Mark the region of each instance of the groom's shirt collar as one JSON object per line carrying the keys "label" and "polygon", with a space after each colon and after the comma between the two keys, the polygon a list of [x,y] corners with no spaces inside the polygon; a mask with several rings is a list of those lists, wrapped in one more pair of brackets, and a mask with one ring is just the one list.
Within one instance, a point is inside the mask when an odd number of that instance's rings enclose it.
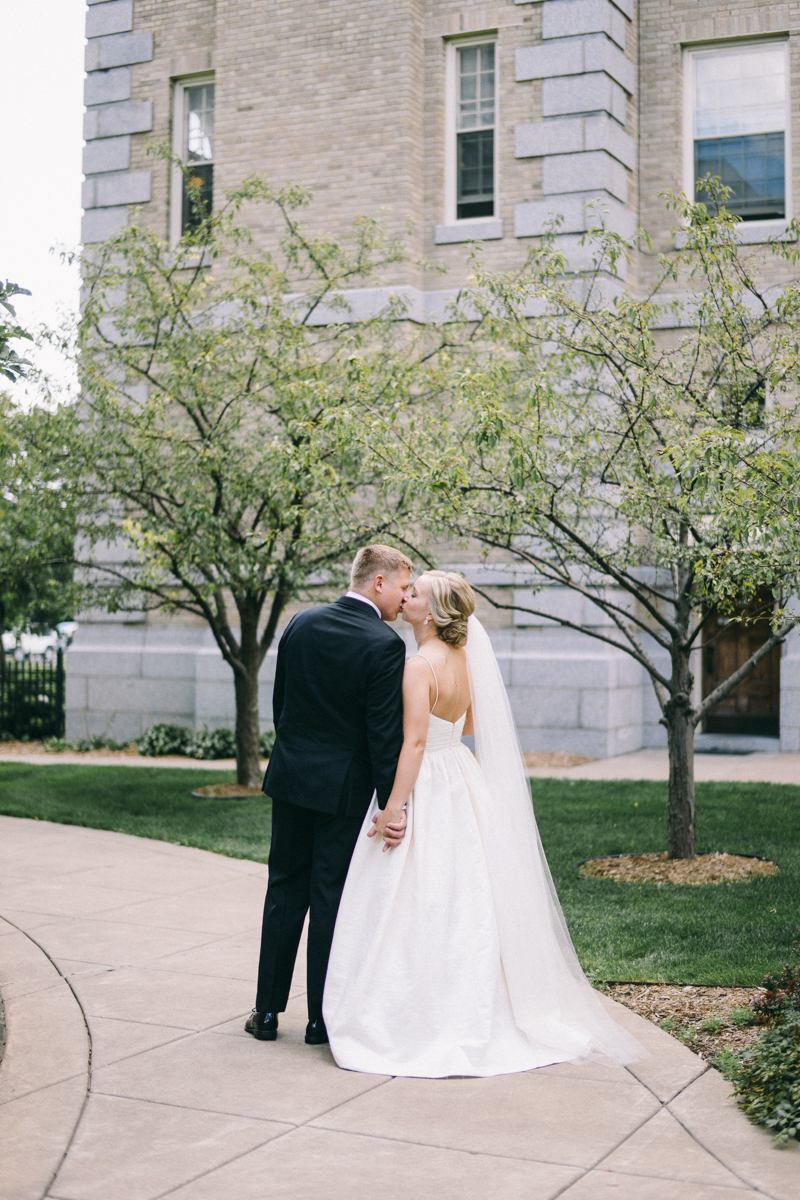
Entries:
{"label": "groom's shirt collar", "polygon": [[380,611],[373,601],[362,594],[352,591],[348,591],[346,594],[346,598],[358,600],[366,604],[372,608],[378,616],[378,617],[382,619]]}

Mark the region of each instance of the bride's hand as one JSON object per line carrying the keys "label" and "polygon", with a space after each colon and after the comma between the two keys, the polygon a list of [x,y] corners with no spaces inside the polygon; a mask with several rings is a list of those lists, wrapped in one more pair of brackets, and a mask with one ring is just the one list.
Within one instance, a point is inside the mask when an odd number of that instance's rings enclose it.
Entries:
{"label": "bride's hand", "polygon": [[386,810],[380,810],[373,818],[373,828],[369,830],[367,836],[372,837],[378,835],[384,839],[383,852],[400,844],[404,836],[407,823],[407,817],[404,809],[398,814],[393,814]]}

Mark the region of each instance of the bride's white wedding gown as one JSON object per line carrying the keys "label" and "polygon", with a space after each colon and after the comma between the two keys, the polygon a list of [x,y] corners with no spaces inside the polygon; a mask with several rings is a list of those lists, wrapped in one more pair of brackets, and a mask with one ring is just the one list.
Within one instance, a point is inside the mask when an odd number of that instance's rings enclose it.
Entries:
{"label": "bride's white wedding gown", "polygon": [[[323,1010],[332,1052],[340,1068],[397,1076],[491,1076],[587,1057],[607,1057],[622,1063],[644,1056],[643,1049],[608,1016],[578,966],[539,843],[517,745],[506,746],[507,728],[495,740],[501,743],[493,778],[460,740],[465,717],[454,724],[432,715],[420,771],[408,808],[408,826],[401,845],[383,854],[381,838],[366,836],[377,806],[374,800],[357,842],[340,905],[326,981]],[[499,698],[486,653],[487,635],[471,617],[469,651],[482,636],[483,659],[467,654],[479,760],[482,734],[492,733]],[[526,792],[521,809],[517,771]],[[511,790],[516,806],[504,808]],[[506,761],[511,749],[517,763]]]}

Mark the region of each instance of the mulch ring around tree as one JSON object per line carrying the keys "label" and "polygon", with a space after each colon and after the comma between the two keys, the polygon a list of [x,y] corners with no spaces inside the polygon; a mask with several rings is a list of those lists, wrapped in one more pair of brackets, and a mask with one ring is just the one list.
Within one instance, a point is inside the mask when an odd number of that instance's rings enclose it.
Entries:
{"label": "mulch ring around tree", "polygon": [[234,782],[223,783],[204,786],[192,791],[192,796],[200,798],[213,798],[228,799],[247,798],[253,796],[259,796],[263,794],[261,788],[256,786],[239,784]]}
{"label": "mulch ring around tree", "polygon": [[757,988],[746,988],[702,986],[677,986],[653,983],[607,983],[595,985],[605,994],[671,1034],[706,1061],[712,1061],[721,1050],[735,1052],[747,1048],[762,1030],[764,1026],[747,1023],[753,1020],[748,1005]]}
{"label": "mulch ring around tree", "polygon": [[715,852],[697,855],[694,859],[668,859],[667,852],[659,853],[617,855],[587,860],[576,865],[581,875],[627,883],[672,884],[682,886],[705,886],[723,883],[744,882],[758,877],[780,873],[779,865],[770,860],[753,856]]}

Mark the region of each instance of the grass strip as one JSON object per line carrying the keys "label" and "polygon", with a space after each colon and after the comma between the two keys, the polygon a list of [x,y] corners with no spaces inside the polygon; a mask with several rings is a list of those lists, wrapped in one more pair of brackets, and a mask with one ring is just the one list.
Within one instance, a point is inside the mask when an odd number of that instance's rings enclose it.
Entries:
{"label": "grass strip", "polygon": [[[545,849],[580,960],[591,979],[726,986],[757,986],[767,971],[779,972],[800,925],[800,786],[753,783],[703,783],[697,785],[697,850],[720,850],[774,858],[783,868],[778,875],[699,888],[623,883],[578,875],[576,864],[586,858],[661,850],[666,844],[666,782],[539,779],[531,781],[534,804]],[[230,800],[192,798],[191,790],[220,781],[220,773],[205,770],[0,763],[0,813],[119,831],[265,862],[269,849],[270,805],[266,798]]]}
{"label": "grass strip", "polygon": [[264,795],[245,799],[192,798],[191,792],[197,788],[226,781],[224,773],[202,769],[54,764],[43,766],[0,762],[0,814],[115,831],[195,847],[230,856],[267,862],[271,823],[271,803]]}

